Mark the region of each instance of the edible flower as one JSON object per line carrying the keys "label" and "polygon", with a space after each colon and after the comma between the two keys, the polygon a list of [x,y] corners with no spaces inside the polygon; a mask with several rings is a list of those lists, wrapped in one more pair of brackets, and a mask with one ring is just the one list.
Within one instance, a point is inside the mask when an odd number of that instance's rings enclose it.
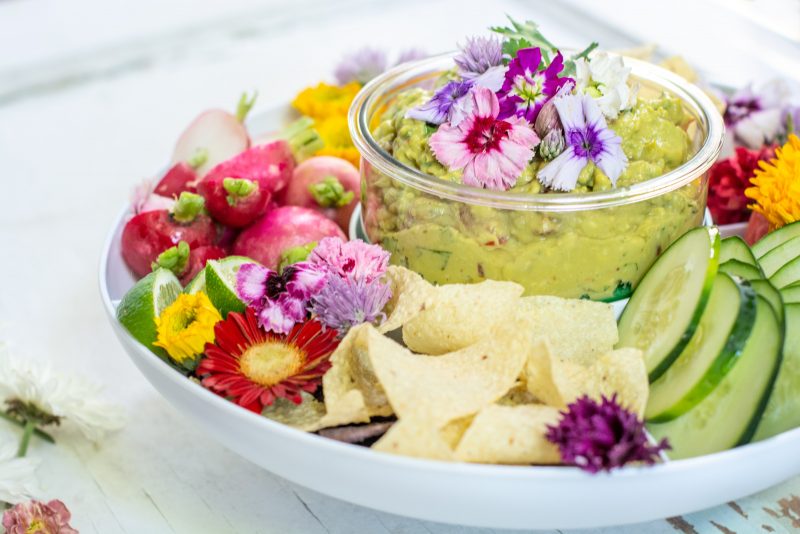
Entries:
{"label": "edible flower", "polygon": [[655,445],[650,443],[643,424],[636,414],[620,406],[614,394],[610,399],[603,396],[599,402],[585,395],[568,405],[566,411],[561,412],[561,417],[557,425],[547,427],[546,438],[558,446],[563,462],[575,466],[592,473],[621,467],[631,462],[655,463],[661,452],[670,448],[666,439]]}
{"label": "edible flower", "polygon": [[727,127],[728,135],[733,137],[733,141],[753,149],[757,149],[773,141],[784,132],[786,125],[785,109],[793,103],[797,104],[798,90],[785,80],[776,79],[766,83],[759,87],[751,85],[737,91],[727,99],[724,119]]}
{"label": "edible flower", "polygon": [[596,101],[588,95],[574,95],[568,94],[557,98],[554,102],[564,129],[564,136],[567,147],[561,154],[539,171],[537,177],[542,184],[557,190],[570,191],[576,186],[579,175],[585,166],[592,162],[616,185],[616,181],[627,165],[627,159],[621,148],[621,138],[609,129]]}
{"label": "edible flower", "polygon": [[342,337],[351,328],[364,322],[375,323],[378,319],[385,320],[383,309],[391,297],[392,293],[389,284],[378,280],[370,281],[332,275],[328,277],[326,284],[312,299],[311,310],[326,327],[336,330]]}
{"label": "edible flower", "polygon": [[239,297],[249,306],[253,308],[260,326],[266,330],[287,335],[297,323],[304,321],[307,317],[307,307],[311,296],[320,290],[325,284],[325,273],[307,262],[299,262],[287,266],[279,273],[255,263],[247,263],[242,265],[237,273],[236,290]]}
{"label": "edible flower", "polygon": [[368,244],[359,239],[348,241],[333,237],[322,238],[308,257],[309,263],[324,271],[333,273],[342,278],[347,277],[360,281],[372,282],[381,278],[385,275],[388,265],[390,254],[379,246]]}
{"label": "edible flower", "polygon": [[360,154],[353,144],[350,134],[346,115],[335,115],[316,123],[316,129],[320,136],[324,144],[322,148],[316,151],[315,155],[324,155],[338,157],[347,160],[355,166],[359,168],[360,160]]}
{"label": "edible flower", "polygon": [[365,47],[343,57],[341,61],[334,70],[334,75],[337,81],[342,86],[351,82],[356,82],[363,85],[386,70],[388,63],[388,59],[385,51],[375,48],[369,47]]}
{"label": "edible flower", "polygon": [[153,344],[164,349],[172,360],[179,365],[191,370],[196,364],[197,357],[201,355],[206,344],[214,341],[214,325],[223,319],[206,294],[202,292],[193,294],[183,293],[156,318],[157,339]]}
{"label": "edible flower", "polygon": [[563,56],[558,52],[546,69],[542,63],[542,52],[539,47],[519,50],[515,58],[509,63],[504,82],[499,92],[500,100],[500,111],[499,118],[503,119],[512,116],[522,117],[533,124],[544,103],[556,94],[563,85],[572,80],[567,77],[558,77],[563,68]]}
{"label": "edible flower", "polygon": [[539,142],[539,138],[522,117],[510,117],[506,120],[498,119],[500,109],[497,96],[489,89],[482,87],[476,87],[471,91],[472,107],[469,115],[456,126],[444,124],[430,137],[429,144],[438,161],[451,169],[463,169],[463,182],[468,185],[501,190],[506,190],[514,185],[533,155],[533,151]]}
{"label": "edible flower", "polygon": [[752,210],[761,214],[769,221],[771,231],[779,228],[786,224],[800,220],[800,138],[794,134],[790,134],[787,143],[776,150],[776,157],[768,162],[759,161],[759,168],[755,170],[755,177],[751,179],[752,186],[744,192],[747,197],[756,201],[750,206]]}
{"label": "edible flower", "polygon": [[341,86],[327,84],[323,82],[313,87],[309,87],[298,93],[292,102],[292,106],[301,114],[320,121],[333,116],[346,117],[351,103],[362,86],[357,82],[351,82]]}
{"label": "edible flower", "polygon": [[605,52],[598,52],[589,60],[583,58],[576,60],[576,85],[578,90],[595,98],[604,116],[610,119],[616,118],[620,112],[631,108],[636,102],[638,90],[638,84],[632,87],[627,83],[631,68],[625,66],[621,56],[612,56]]}
{"label": "edible flower", "polygon": [[72,515],[61,500],[52,500],[46,503],[39,501],[32,501],[25,503],[19,503],[12,508],[4,512],[2,519],[2,525],[5,530],[6,534],[79,534],[77,530],[68,525]]}
{"label": "edible flower", "polygon": [[734,157],[716,162],[710,169],[709,178],[708,207],[716,224],[730,224],[745,221],[750,217],[751,212],[748,208],[748,200],[744,192],[750,185],[750,180],[754,175],[760,161],[766,161],[774,157],[775,152],[773,147],[768,146],[756,151],[743,147],[736,147]]}
{"label": "edible flower", "polygon": [[268,332],[261,325],[255,309],[247,307],[244,314],[233,312],[215,327],[215,343],[206,345],[204,358],[199,363],[197,373],[203,386],[249,410],[259,413],[267,406],[271,405],[279,398],[285,398],[297,404],[302,402],[301,392],[313,393],[319,388],[322,376],[331,366],[329,358],[338,345],[335,330],[324,330],[322,324],[315,320],[297,323],[285,335]]}
{"label": "edible flower", "polygon": [[35,477],[35,471],[40,461],[29,458],[17,457],[17,448],[10,439],[0,446],[0,503],[14,504],[25,501],[35,494],[39,492],[38,484]]}
{"label": "edible flower", "polygon": [[502,42],[495,36],[488,37],[479,36],[468,38],[464,45],[459,46],[459,52],[454,59],[462,79],[474,81],[476,85],[486,87],[495,92],[499,91],[504,81],[506,68],[503,64]]}
{"label": "edible flower", "polygon": [[449,82],[435,92],[431,100],[420,106],[408,110],[405,117],[417,120],[422,120],[428,123],[439,125],[448,122],[453,126],[457,126],[471,111],[472,99],[468,97],[470,89],[474,86],[474,82],[470,80],[460,80]]}

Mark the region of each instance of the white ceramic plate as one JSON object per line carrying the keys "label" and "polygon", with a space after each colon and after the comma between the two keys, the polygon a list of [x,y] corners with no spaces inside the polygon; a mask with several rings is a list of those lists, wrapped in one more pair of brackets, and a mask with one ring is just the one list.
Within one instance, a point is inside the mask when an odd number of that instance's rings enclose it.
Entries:
{"label": "white ceramic plate", "polygon": [[[572,467],[497,466],[439,462],[395,456],[305,433],[256,415],[220,397],[177,373],[128,334],[115,318],[115,305],[134,282],[120,254],[119,238],[128,212],[123,210],[108,236],[101,258],[99,278],[102,301],[113,329],[133,362],[161,394],[183,415],[225,446],[263,468],[300,485],[349,502],[392,513],[433,521],[485,527],[539,529],[598,527],[640,522],[693,512],[755,493],[800,473],[800,428],[759,443],[708,456],[647,467],[624,468],[609,474],[590,475]],[[253,125],[276,124],[284,115],[277,111],[256,118]]]}

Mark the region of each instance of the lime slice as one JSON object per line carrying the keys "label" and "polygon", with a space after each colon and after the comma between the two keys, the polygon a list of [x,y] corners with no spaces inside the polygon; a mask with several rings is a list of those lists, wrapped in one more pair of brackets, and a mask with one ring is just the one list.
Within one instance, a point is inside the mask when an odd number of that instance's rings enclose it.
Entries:
{"label": "lime slice", "polygon": [[205,268],[203,268],[186,286],[184,289],[184,293],[190,294],[194,294],[200,292],[205,292],[206,287],[205,276]]}
{"label": "lime slice", "polygon": [[157,339],[155,320],[165,308],[173,302],[182,291],[182,287],[178,279],[170,270],[160,268],[138,281],[123,297],[116,311],[117,318],[135,339],[160,356],[166,357],[166,353],[161,349],[152,345]]}
{"label": "lime slice", "polygon": [[209,260],[204,270],[205,286],[206,293],[213,304],[224,318],[232,311],[243,313],[246,307],[245,303],[238,297],[236,290],[236,275],[241,265],[247,263],[256,263],[252,259],[241,256],[230,256],[220,260]]}

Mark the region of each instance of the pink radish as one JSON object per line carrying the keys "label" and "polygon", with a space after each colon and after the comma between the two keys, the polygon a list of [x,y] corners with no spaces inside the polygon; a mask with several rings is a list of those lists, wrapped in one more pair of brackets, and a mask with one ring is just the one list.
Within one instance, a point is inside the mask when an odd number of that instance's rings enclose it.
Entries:
{"label": "pink radish", "polygon": [[161,179],[154,189],[154,193],[167,197],[176,197],[185,191],[195,193],[197,184],[199,180],[196,169],[202,166],[208,159],[208,150],[202,149],[186,162],[179,162],[174,164]]}
{"label": "pink radish", "polygon": [[282,254],[288,249],[308,244],[326,237],[338,237],[346,240],[345,235],[336,223],[314,210],[296,206],[284,206],[273,209],[252,225],[241,232],[233,246],[233,254],[249,257],[274,270],[277,268]]}
{"label": "pink radish", "polygon": [[348,227],[352,213],[357,203],[360,190],[360,175],[358,169],[349,162],[340,158],[329,156],[316,156],[303,162],[295,168],[292,178],[283,196],[285,204],[307,207],[317,210],[336,222],[345,231]]}
{"label": "pink radish", "polygon": [[203,112],[189,125],[179,138],[173,153],[172,161],[173,165],[187,162],[200,151],[206,150],[207,158],[202,164],[195,168],[198,177],[202,178],[211,169],[219,163],[239,154],[250,146],[250,138],[243,121],[255,102],[255,94],[250,100],[245,93],[239,101],[235,115],[227,111],[219,109],[214,109]]}
{"label": "pink radish", "polygon": [[205,266],[208,260],[225,258],[227,254],[223,249],[216,246],[203,246],[191,248],[186,241],[180,241],[177,245],[170,248],[161,253],[152,265],[153,270],[159,267],[166,268],[173,271],[179,278],[182,285],[188,284]]}

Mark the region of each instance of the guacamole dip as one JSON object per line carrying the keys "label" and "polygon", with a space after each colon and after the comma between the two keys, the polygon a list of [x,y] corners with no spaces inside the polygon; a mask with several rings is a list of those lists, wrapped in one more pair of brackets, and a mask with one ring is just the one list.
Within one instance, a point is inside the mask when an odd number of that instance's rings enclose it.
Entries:
{"label": "guacamole dip", "polygon": [[[368,236],[392,253],[392,262],[408,267],[435,283],[478,282],[485,279],[512,280],[524,285],[527,294],[541,294],[598,299],[614,299],[626,296],[659,254],[677,237],[702,221],[705,191],[700,179],[684,187],[652,199],[610,208],[568,212],[544,212],[496,209],[439,198],[403,184],[366,166],[363,170],[365,178],[364,220]],[[647,99],[640,97],[635,105],[607,124],[620,138],[629,163],[615,185],[617,189],[662,175],[686,162],[693,153],[687,129],[692,122],[678,99],[666,94]],[[416,88],[400,92],[381,116],[372,134],[381,147],[401,163],[441,179],[461,183],[461,172],[443,167],[430,150],[428,140],[437,128],[421,120],[406,118],[406,111],[431,99],[431,92]],[[562,193],[547,190],[535,177],[543,163],[539,158],[532,160],[509,192],[557,195]],[[591,162],[581,172],[574,192],[604,191],[614,187],[608,177]]]}

